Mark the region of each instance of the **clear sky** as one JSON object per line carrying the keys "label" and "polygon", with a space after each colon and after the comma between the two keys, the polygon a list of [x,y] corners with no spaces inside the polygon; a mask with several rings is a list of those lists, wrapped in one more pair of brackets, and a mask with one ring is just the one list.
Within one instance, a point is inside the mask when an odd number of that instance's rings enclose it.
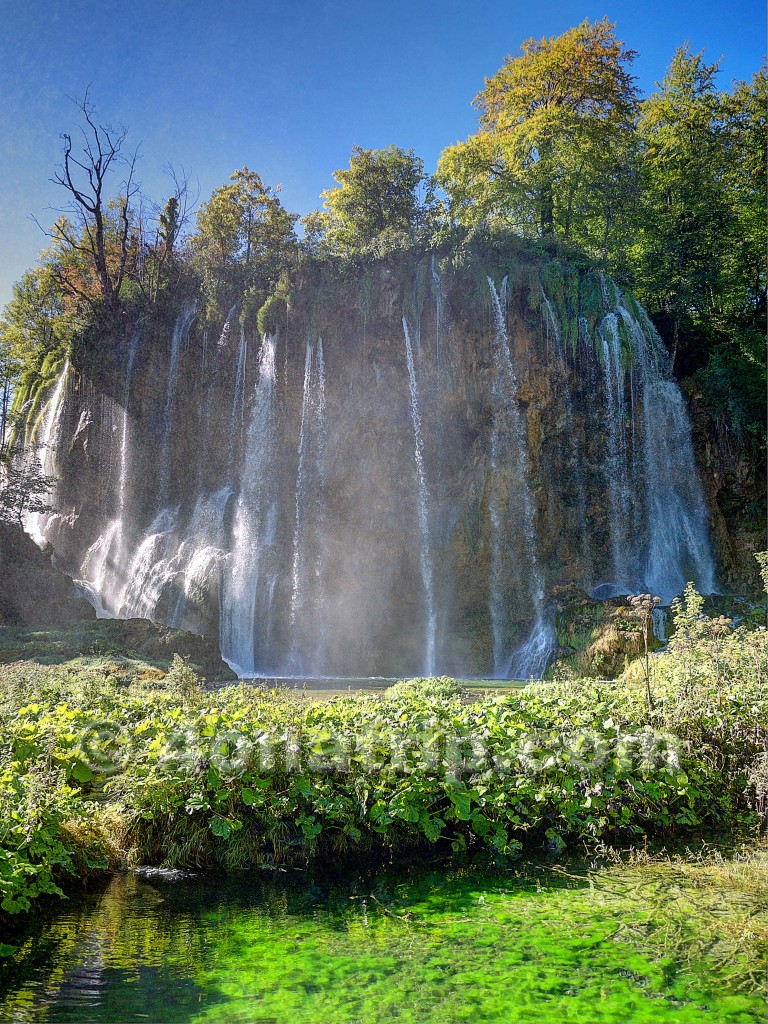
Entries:
{"label": "clear sky", "polygon": [[615,0],[611,3],[513,0],[163,0],[0,0],[0,304],[9,300],[12,284],[33,263],[45,240],[30,216],[51,224],[62,191],[48,181],[60,160],[60,133],[73,127],[76,111],[68,97],[82,95],[88,85],[101,119],[127,125],[131,145],[142,145],[138,176],[149,196],[162,201],[169,191],[162,171],[169,161],[190,171],[199,183],[203,200],[237,168],[247,163],[269,184],[283,183],[283,202],[290,211],[304,214],[319,204],[319,191],[332,185],[332,170],[347,166],[353,144],[375,149],[392,143],[415,150],[431,172],[442,149],[476,130],[476,117],[470,101],[510,53],[515,55],[524,39],[557,35],[584,20],[609,16],[625,45],[640,52],[634,68],[640,88],[647,94],[663,76],[674,49],[685,41],[713,62],[722,56],[721,86],[751,76],[759,67],[766,48],[766,14],[763,0]]}

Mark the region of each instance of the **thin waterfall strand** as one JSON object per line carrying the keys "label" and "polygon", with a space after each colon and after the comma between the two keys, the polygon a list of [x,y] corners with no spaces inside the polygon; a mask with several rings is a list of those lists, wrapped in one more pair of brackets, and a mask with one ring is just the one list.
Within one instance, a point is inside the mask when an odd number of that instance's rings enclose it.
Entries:
{"label": "thin waterfall strand", "polygon": [[419,549],[420,566],[427,608],[426,641],[425,648],[425,675],[434,676],[435,666],[436,615],[435,613],[433,568],[430,547],[428,492],[424,464],[424,445],[422,433],[418,389],[409,330],[407,320],[403,317],[403,325],[409,380],[410,401],[414,443],[414,456],[418,487],[418,517],[421,543]]}

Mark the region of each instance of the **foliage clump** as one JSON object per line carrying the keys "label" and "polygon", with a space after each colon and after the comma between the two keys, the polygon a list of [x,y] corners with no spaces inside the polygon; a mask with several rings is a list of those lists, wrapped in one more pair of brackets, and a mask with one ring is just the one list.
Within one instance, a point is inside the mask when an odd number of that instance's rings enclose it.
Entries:
{"label": "foliage clump", "polygon": [[280,690],[235,686],[212,692],[205,689],[180,657],[161,682],[123,684],[103,673],[11,666],[0,670],[3,685],[0,706],[0,902],[5,913],[24,911],[38,896],[58,893],[62,881],[122,861],[176,866],[217,863],[228,867],[329,858],[383,848],[395,851],[438,843],[455,852],[476,849],[510,857],[523,849],[691,835],[704,828],[741,828],[757,821],[750,804],[764,798],[758,766],[768,743],[768,697],[746,659],[735,677],[723,667],[719,685],[713,675],[679,679],[672,669],[655,679],[653,709],[634,683],[538,683],[513,692],[465,693],[452,679],[409,680],[384,691],[317,700]]}
{"label": "foliage clump", "polygon": [[257,326],[260,335],[274,334],[285,321],[287,309],[286,297],[278,292],[269,296],[259,310],[257,317]]}

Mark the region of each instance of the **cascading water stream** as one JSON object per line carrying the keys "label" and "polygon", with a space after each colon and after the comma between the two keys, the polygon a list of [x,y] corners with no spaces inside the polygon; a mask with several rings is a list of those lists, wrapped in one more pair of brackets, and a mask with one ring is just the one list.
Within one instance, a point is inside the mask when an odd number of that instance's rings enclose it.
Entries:
{"label": "cascading water stream", "polygon": [[609,525],[612,556],[613,578],[605,587],[606,595],[628,593],[638,575],[634,524],[634,508],[627,442],[627,417],[625,399],[625,382],[624,355],[616,312],[606,312],[598,328],[598,334],[602,355],[606,443],[604,467],[606,490],[610,508]]}
{"label": "cascading water stream", "polygon": [[434,254],[431,258],[430,269],[433,285],[435,297],[435,363],[438,374],[440,373],[441,365],[441,353],[440,349],[441,333],[444,317],[444,308],[445,302],[441,277],[436,267]]}
{"label": "cascading water stream", "polygon": [[[44,475],[54,481],[50,491],[43,498],[52,505],[55,494],[56,459],[61,437],[61,427],[70,368],[69,359],[64,365],[46,410],[43,422],[42,438],[39,442],[34,438],[35,451],[33,457],[37,459],[41,470]],[[26,517],[25,528],[39,546],[44,547],[48,540],[47,534],[53,515],[49,512],[33,512]]]}
{"label": "cascading water stream", "polygon": [[233,439],[239,436],[244,426],[245,416],[246,374],[247,369],[248,347],[245,330],[241,327],[236,376],[231,417],[231,434]]}
{"label": "cascading water stream", "polygon": [[[570,475],[574,477],[576,504],[576,517],[579,528],[581,555],[590,578],[592,573],[592,554],[588,531],[587,498],[584,476],[579,463],[580,454],[576,430],[576,419],[570,382],[570,370],[567,345],[563,343],[563,333],[553,306],[546,293],[542,292],[547,314],[547,329],[554,331],[559,357],[559,365],[562,372],[562,385],[565,408],[566,424],[566,441],[570,456]],[[578,324],[578,342],[581,346],[585,343],[586,321],[581,317]]]}
{"label": "cascading water stream", "polygon": [[305,484],[307,453],[308,411],[311,401],[311,385],[313,354],[313,347],[308,343],[306,348],[304,378],[300,425],[298,448],[298,461],[294,502],[295,516],[293,543],[292,587],[290,621],[293,642],[292,661],[296,660],[296,633],[297,617],[303,609],[305,583],[303,570],[302,549],[303,521],[305,510],[306,488]]}
{"label": "cascading water stream", "polygon": [[644,494],[648,536],[646,556],[641,572],[643,585],[659,595],[665,605],[682,591],[689,579],[695,579],[700,590],[708,595],[716,590],[715,570],[708,536],[706,506],[693,452],[690,423],[681,391],[669,374],[668,359],[662,343],[649,320],[639,323],[619,301],[617,308],[630,336],[634,352],[634,363],[640,375],[643,417],[643,454],[636,461],[637,491]]}
{"label": "cascading water stream", "polygon": [[185,303],[175,323],[171,338],[166,394],[163,416],[163,429],[160,448],[158,477],[159,481],[159,505],[166,505],[170,491],[171,449],[171,439],[174,415],[174,402],[177,390],[179,357],[182,345],[188,341],[189,333],[196,311],[196,303],[191,301]]}
{"label": "cascading water stream", "polygon": [[117,490],[116,515],[107,525],[95,542],[90,546],[80,568],[80,579],[75,581],[92,602],[99,618],[112,617],[117,614],[122,601],[122,592],[125,588],[125,576],[129,563],[127,495],[130,470],[130,425],[129,408],[132,378],[142,332],[137,329],[133,333],[129,344],[123,393]]}
{"label": "cascading water stream", "polygon": [[427,611],[425,650],[425,675],[433,676],[435,669],[436,620],[434,596],[434,576],[430,546],[428,493],[424,463],[424,445],[422,433],[418,389],[409,329],[404,316],[403,325],[409,381],[411,415],[413,428],[414,452],[418,489],[418,516],[420,536],[419,558]]}
{"label": "cascading water stream", "polygon": [[663,644],[667,644],[666,624],[667,626],[667,609],[657,606],[652,609],[653,634],[658,641]]}
{"label": "cascading water stream", "polygon": [[121,548],[124,547],[123,540],[123,532],[126,508],[127,485],[129,473],[129,409],[131,385],[135,361],[137,357],[141,334],[137,329],[132,335],[129,347],[126,369],[126,377],[123,398],[123,409],[120,452],[120,464],[118,488],[117,518],[121,524]]}
{"label": "cascading water stream", "polygon": [[[491,444],[491,514],[492,536],[490,606],[493,637],[494,675],[517,678],[539,677],[543,673],[552,651],[553,628],[547,619],[544,604],[544,585],[538,561],[534,507],[530,492],[526,428],[517,404],[518,384],[511,357],[505,312],[494,282],[488,277],[495,325],[494,354],[494,373],[492,391],[494,411]],[[506,612],[504,586],[506,579],[514,579],[519,586],[527,576],[529,599],[535,618],[530,636],[509,654],[504,620]],[[519,525],[522,529],[521,540],[526,564],[512,565],[507,528]],[[498,491],[502,471],[510,473],[507,509],[503,508]],[[502,295],[506,295],[506,286],[503,282]]]}
{"label": "cascading water stream", "polygon": [[[220,636],[222,655],[241,675],[252,676],[256,674],[256,630],[260,577],[260,563],[268,535],[272,457],[275,442],[274,405],[276,382],[276,342],[273,336],[265,335],[262,341],[259,358],[259,378],[254,390],[252,410],[233,521],[229,555],[224,569],[220,621]],[[261,625],[266,628],[268,624],[262,620]]]}
{"label": "cascading water stream", "polygon": [[325,443],[325,373],[322,340],[318,339],[317,348],[308,343],[306,349],[295,490],[291,606],[290,616],[291,648],[289,663],[292,671],[306,669],[308,661],[320,655],[317,649],[321,635],[318,621],[322,607],[322,557],[323,497],[325,477],[324,457]]}

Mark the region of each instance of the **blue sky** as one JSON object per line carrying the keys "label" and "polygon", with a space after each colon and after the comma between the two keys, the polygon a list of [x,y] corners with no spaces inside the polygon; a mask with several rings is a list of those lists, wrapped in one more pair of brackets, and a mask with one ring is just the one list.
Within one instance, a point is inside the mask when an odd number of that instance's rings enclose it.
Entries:
{"label": "blue sky", "polygon": [[332,184],[332,170],[347,165],[352,146],[379,147],[393,143],[416,150],[431,172],[442,148],[474,132],[477,122],[471,101],[489,75],[528,38],[557,35],[584,20],[609,16],[624,44],[640,52],[633,71],[646,94],[662,78],[674,49],[685,41],[712,61],[723,56],[721,85],[754,74],[766,48],[766,15],[763,0],[630,0],[599,4],[520,0],[247,0],[0,0],[0,304],[9,299],[13,282],[33,263],[45,240],[29,216],[50,224],[61,192],[49,180],[60,158],[59,133],[72,129],[76,112],[68,96],[81,96],[89,85],[101,119],[126,124],[131,145],[142,145],[138,176],[150,197],[163,200],[169,189],[162,170],[169,161],[190,171],[199,182],[203,200],[237,168],[247,163],[270,184],[283,183],[283,204],[301,214],[319,205],[319,192]]}

